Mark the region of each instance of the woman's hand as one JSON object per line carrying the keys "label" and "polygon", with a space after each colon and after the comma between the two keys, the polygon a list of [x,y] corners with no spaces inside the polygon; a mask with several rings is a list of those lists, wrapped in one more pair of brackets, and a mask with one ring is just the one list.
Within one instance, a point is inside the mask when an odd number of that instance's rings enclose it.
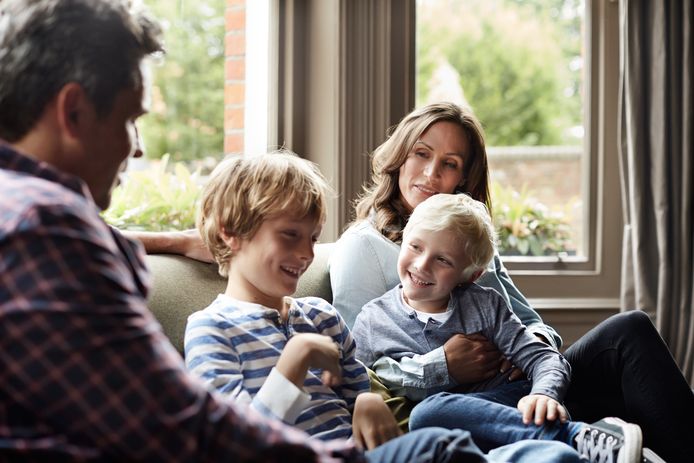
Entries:
{"label": "woman's hand", "polygon": [[495,376],[500,370],[502,355],[495,345],[480,334],[476,333],[471,335],[459,334],[453,335],[444,345],[444,349],[448,371],[451,377],[461,384],[478,382]]}
{"label": "woman's hand", "polygon": [[178,238],[177,238],[179,249],[182,255],[200,261],[209,263],[214,262],[213,256],[212,255],[205,245],[196,229],[190,229],[178,233]]}
{"label": "woman's hand", "polygon": [[372,449],[402,434],[398,425],[390,410],[383,400],[381,396],[375,393],[367,392],[358,395],[355,403],[352,422],[353,424],[353,434],[355,441],[361,448]]}
{"label": "woman's hand", "polygon": [[523,423],[527,425],[534,421],[537,426],[544,424],[545,420],[554,421],[558,418],[562,423],[568,421],[568,414],[564,406],[554,399],[548,396],[540,394],[530,394],[520,399],[518,403],[517,408],[522,412],[523,418]]}

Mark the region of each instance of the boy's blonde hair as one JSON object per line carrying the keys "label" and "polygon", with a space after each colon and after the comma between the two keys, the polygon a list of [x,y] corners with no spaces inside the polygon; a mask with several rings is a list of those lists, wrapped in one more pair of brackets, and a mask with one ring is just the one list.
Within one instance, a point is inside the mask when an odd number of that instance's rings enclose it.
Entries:
{"label": "boy's blonde hair", "polygon": [[224,235],[250,240],[266,219],[288,214],[304,217],[314,217],[321,223],[326,219],[326,193],[329,189],[329,185],[315,164],[301,158],[291,152],[283,150],[256,156],[235,156],[224,160],[214,169],[203,191],[196,224],[203,241],[219,265],[219,272],[222,276],[227,277],[232,253],[223,239]]}
{"label": "boy's blonde hair", "polygon": [[490,215],[485,204],[472,198],[466,194],[437,194],[420,203],[414,210],[404,230],[403,234],[405,239],[410,230],[416,227],[429,231],[451,231],[458,237],[459,243],[469,260],[468,265],[463,272],[462,281],[467,282],[477,271],[485,269],[494,256],[496,236]]}

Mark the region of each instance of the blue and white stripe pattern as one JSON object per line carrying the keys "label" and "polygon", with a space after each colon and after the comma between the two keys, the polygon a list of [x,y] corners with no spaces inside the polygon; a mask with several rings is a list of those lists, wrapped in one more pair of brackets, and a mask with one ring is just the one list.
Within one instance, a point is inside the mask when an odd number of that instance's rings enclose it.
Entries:
{"label": "blue and white stripe pattern", "polygon": [[[329,303],[319,298],[292,299],[287,321],[282,321],[277,310],[220,295],[208,308],[189,316],[185,337],[185,355],[187,368],[212,387],[240,402],[248,403],[261,413],[297,427],[316,437],[325,440],[352,437],[352,411],[357,394],[369,391],[369,381],[365,368],[355,357],[356,345],[343,319]],[[288,340],[297,333],[315,333],[329,336],[341,347],[342,385],[331,388],[321,382],[321,371],[313,368],[308,371],[302,391],[274,369]]]}

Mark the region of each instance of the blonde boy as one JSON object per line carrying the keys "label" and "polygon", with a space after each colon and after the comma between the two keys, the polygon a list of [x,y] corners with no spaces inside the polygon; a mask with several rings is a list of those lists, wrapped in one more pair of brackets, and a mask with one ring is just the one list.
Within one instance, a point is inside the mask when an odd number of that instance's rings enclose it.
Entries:
{"label": "blonde boy", "polygon": [[212,174],[203,194],[197,226],[202,237],[218,264],[220,273],[228,278],[227,289],[209,307],[190,316],[186,327],[185,354],[187,367],[218,391],[252,407],[266,415],[297,427],[320,439],[354,438],[360,446],[370,449],[366,454],[369,461],[415,461],[423,455],[459,458],[474,455],[477,461],[482,455],[471,441],[468,434],[458,430],[428,429],[401,436],[395,420],[379,395],[369,392],[369,382],[365,367],[355,359],[355,343],[344,321],[330,304],[319,298],[292,298],[300,277],[310,265],[325,216],[325,195],[327,183],[314,165],[286,151],[258,156],[230,159],[221,163]]}
{"label": "blonde boy", "polygon": [[[641,430],[636,426],[610,417],[592,425],[567,421],[568,415],[561,402],[569,385],[570,366],[563,356],[530,333],[495,290],[480,287],[473,283],[484,271],[495,252],[495,235],[490,216],[484,204],[463,194],[436,194],[415,208],[403,232],[403,241],[398,260],[398,272],[401,283],[383,296],[368,303],[357,317],[353,331],[357,343],[357,358],[373,369],[391,389],[416,401],[426,399],[414,408],[410,417],[410,429],[432,426],[468,429],[483,451],[524,439],[553,439],[572,445],[592,461],[619,455],[615,461],[636,461],[641,455]],[[526,374],[530,380],[508,382],[508,372],[478,384],[458,384],[454,378],[456,369],[466,367],[455,363],[455,351],[459,337],[464,335],[484,337]],[[471,395],[444,392],[451,390],[458,392],[477,392]],[[608,436],[611,444],[608,449],[604,444]],[[526,426],[533,421],[538,426]]]}

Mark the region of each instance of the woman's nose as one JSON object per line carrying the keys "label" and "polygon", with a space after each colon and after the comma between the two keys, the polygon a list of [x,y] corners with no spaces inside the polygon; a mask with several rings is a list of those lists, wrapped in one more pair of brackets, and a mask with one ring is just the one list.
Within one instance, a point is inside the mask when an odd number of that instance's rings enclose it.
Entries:
{"label": "woman's nose", "polygon": [[437,175],[438,171],[436,164],[433,160],[430,160],[425,166],[424,171],[424,175],[429,178],[433,178]]}

